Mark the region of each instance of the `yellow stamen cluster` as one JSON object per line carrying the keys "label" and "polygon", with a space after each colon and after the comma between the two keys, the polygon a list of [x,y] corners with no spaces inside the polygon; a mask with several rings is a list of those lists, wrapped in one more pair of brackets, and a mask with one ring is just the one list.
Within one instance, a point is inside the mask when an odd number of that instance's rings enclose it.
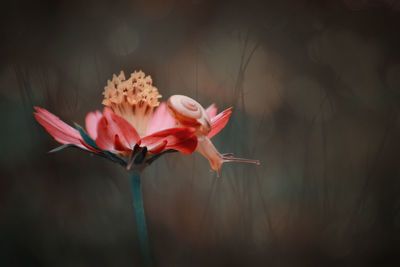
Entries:
{"label": "yellow stamen cluster", "polygon": [[144,136],[154,108],[160,105],[158,99],[162,97],[159,93],[156,87],[152,86],[152,80],[150,76],[146,76],[142,71],[132,73],[129,79],[126,79],[123,70],[117,77],[114,73],[112,81],[108,80],[107,84],[103,93],[104,97],[103,104],[111,108],[113,112],[123,117],[135,127],[140,136]]}
{"label": "yellow stamen cluster", "polygon": [[103,104],[107,106],[111,106],[113,104],[120,104],[126,100],[130,105],[135,105],[139,104],[142,105],[146,104],[152,107],[155,107],[159,105],[158,97],[159,98],[163,97],[158,93],[157,87],[152,86],[152,80],[150,76],[145,76],[145,73],[141,71],[132,73],[130,78],[126,79],[123,71],[121,71],[119,76],[113,75],[113,79],[108,81],[107,85],[103,94],[104,96]]}

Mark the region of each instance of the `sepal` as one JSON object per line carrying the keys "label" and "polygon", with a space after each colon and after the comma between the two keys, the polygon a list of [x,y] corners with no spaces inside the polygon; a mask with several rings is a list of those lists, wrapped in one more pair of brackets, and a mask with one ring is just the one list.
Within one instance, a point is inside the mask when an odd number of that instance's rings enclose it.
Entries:
{"label": "sepal", "polygon": [[128,164],[123,159],[116,155],[108,151],[105,151],[99,148],[96,144],[96,143],[86,132],[79,124],[75,123],[75,127],[79,132],[84,142],[89,146],[97,150],[98,150],[97,154],[101,154],[110,160],[114,162],[118,163],[124,167]]}
{"label": "sepal", "polygon": [[66,144],[59,146],[47,152],[50,153],[54,153],[62,150],[66,148],[73,147],[77,147],[76,145],[72,144]]}

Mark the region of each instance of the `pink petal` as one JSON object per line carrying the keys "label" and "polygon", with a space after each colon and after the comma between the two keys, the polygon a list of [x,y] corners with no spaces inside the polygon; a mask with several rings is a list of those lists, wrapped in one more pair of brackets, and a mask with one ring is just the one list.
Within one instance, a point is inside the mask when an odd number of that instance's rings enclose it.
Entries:
{"label": "pink petal", "polygon": [[167,106],[165,102],[162,102],[159,106],[155,111],[150,121],[149,125],[147,129],[147,135],[152,134],[158,131],[174,127],[176,123],[172,116],[168,113]]}
{"label": "pink petal", "polygon": [[[140,140],[140,144],[143,148],[144,146],[148,147],[149,151],[153,153],[159,153],[169,149],[173,149],[181,152],[185,154],[190,154],[196,149],[197,145],[197,138],[194,133],[195,133],[195,129],[186,127],[184,128],[171,128],[161,131],[152,134],[145,137]],[[166,141],[165,147],[161,150],[157,149],[149,150],[154,147],[158,148],[158,144]]]}
{"label": "pink petal", "polygon": [[208,138],[210,138],[210,139],[220,132],[226,125],[227,124],[232,113],[232,107],[229,108],[223,111],[211,119],[211,130],[208,134]]}
{"label": "pink petal", "polygon": [[80,135],[78,130],[75,129],[59,119],[59,118],[45,109],[35,106],[34,108],[36,111],[34,115],[36,119],[46,130],[56,141],[62,144],[73,144],[87,150],[89,146],[85,146],[81,143],[85,143],[84,142]]}
{"label": "pink petal", "polygon": [[153,143],[155,144],[150,145],[147,147],[148,151],[154,154],[157,154],[162,152],[165,148],[168,142],[169,141],[161,139],[158,143]]}
{"label": "pink petal", "polygon": [[116,135],[110,135],[110,131],[109,133],[107,118],[103,117],[99,120],[97,127],[97,137],[95,141],[97,146],[101,149],[107,151],[114,151],[114,136]]}
{"label": "pink petal", "polygon": [[198,142],[196,135],[191,138],[189,138],[183,141],[178,144],[173,145],[175,146],[170,146],[165,150],[169,149],[173,149],[178,151],[184,154],[191,154],[196,149]]}
{"label": "pink petal", "polygon": [[125,151],[129,152],[132,150],[130,149],[125,147],[122,143],[118,135],[115,135],[114,138],[114,148],[117,150],[121,151]]}
{"label": "pink petal", "polygon": [[96,143],[101,149],[106,150],[114,151],[115,150],[122,151],[126,151],[131,150],[138,141],[141,138],[133,126],[123,118],[119,116],[114,113],[108,108],[104,108],[103,113],[103,117],[99,121],[97,127],[97,134]]}
{"label": "pink petal", "polygon": [[217,114],[217,110],[218,110],[215,104],[214,103],[210,105],[206,110],[206,112],[210,119],[214,118]]}
{"label": "pink petal", "polygon": [[104,112],[104,115],[107,119],[110,124],[108,124],[112,127],[115,127],[116,134],[118,134],[122,141],[124,141],[128,144],[129,148],[133,148],[140,138],[140,137],[136,130],[130,123],[120,116],[112,112],[110,108],[105,108],[103,114]]}
{"label": "pink petal", "polygon": [[97,111],[88,113],[85,119],[86,129],[90,137],[95,140],[97,137],[97,126],[99,121],[102,117],[102,113],[101,112],[97,110]]}

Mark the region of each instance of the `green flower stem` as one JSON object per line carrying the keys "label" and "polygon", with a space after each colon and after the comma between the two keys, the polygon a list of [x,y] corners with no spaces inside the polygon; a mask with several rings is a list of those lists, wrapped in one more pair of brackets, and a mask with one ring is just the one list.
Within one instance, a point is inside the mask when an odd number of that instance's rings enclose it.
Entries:
{"label": "green flower stem", "polygon": [[143,203],[143,199],[141,185],[140,173],[135,171],[131,171],[131,182],[133,198],[133,206],[136,219],[136,224],[138,235],[140,248],[143,262],[144,266],[152,266],[152,259],[149,246],[149,241],[146,222],[145,213]]}

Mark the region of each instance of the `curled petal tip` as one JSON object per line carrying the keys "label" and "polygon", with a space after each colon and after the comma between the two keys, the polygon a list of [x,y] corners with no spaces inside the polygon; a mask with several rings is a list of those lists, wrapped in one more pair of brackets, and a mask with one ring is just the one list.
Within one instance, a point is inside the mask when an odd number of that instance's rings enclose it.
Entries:
{"label": "curled petal tip", "polygon": [[211,119],[217,115],[217,112],[218,110],[215,104],[216,103],[211,104],[206,110],[207,116],[208,114],[209,119]]}
{"label": "curled petal tip", "polygon": [[232,108],[234,107],[230,107],[212,118],[211,121],[211,129],[209,133],[208,134],[208,138],[212,138],[213,137],[217,134],[225,127],[229,120],[232,113]]}

